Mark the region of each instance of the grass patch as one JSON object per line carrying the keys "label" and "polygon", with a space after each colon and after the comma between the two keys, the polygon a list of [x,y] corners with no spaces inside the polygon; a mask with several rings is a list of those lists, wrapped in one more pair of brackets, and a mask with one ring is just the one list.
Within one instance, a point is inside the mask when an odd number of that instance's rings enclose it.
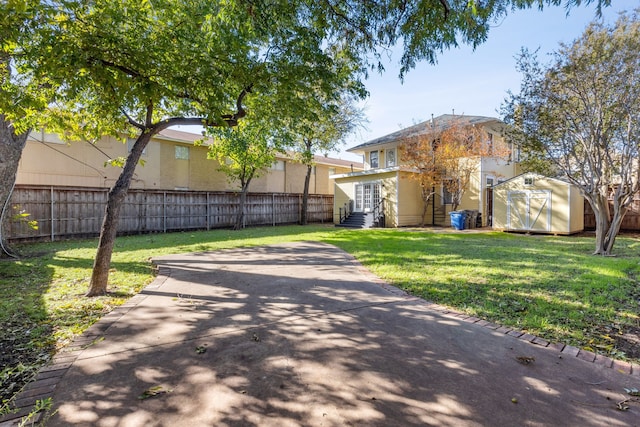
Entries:
{"label": "grass patch", "polygon": [[105,314],[137,293],[154,278],[154,270],[148,259],[166,254],[254,246],[296,241],[321,241],[333,244],[352,254],[362,263],[381,278],[418,296],[497,323],[527,331],[551,341],[558,341],[622,359],[640,360],[640,347],[625,339],[640,331],[640,287],[637,279],[640,275],[639,238],[620,237],[616,244],[617,258],[592,257],[593,237],[526,236],[501,233],[470,234],[399,230],[344,230],[328,226],[278,227],[251,228],[239,231],[221,230],[122,237],[117,239],[110,274],[109,295],[96,298],[85,298],[97,245],[96,239],[25,245],[18,247],[24,258],[16,261],[0,261],[0,346],[3,350],[0,361],[0,386],[2,406],[28,381],[56,350],[65,345]]}
{"label": "grass patch", "polygon": [[628,331],[640,331],[640,290],[637,279],[640,268],[640,260],[637,255],[640,244],[639,239],[619,237],[616,248],[617,257],[596,257],[591,255],[594,244],[591,237],[530,236],[501,233],[474,234],[411,232],[395,230],[373,230],[355,238],[337,234],[326,240],[347,250],[378,276],[415,295],[490,321],[529,332],[555,342],[562,342],[618,358],[639,358],[640,349],[619,339]]}

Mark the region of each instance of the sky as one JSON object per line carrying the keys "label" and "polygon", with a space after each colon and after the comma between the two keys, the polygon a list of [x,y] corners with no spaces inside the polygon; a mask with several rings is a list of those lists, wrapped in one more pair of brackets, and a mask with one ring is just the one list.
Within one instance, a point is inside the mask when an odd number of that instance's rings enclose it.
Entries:
{"label": "sky", "polygon": [[[519,92],[521,77],[516,68],[516,57],[523,47],[533,51],[538,50],[539,59],[545,60],[548,53],[557,50],[561,42],[570,43],[581,35],[588,24],[596,18],[595,5],[582,6],[567,10],[563,7],[545,7],[544,11],[529,9],[512,12],[490,29],[487,41],[474,50],[468,46],[462,46],[441,53],[435,66],[425,62],[418,63],[415,69],[408,72],[403,82],[398,78],[400,54],[392,56],[389,62],[385,64],[386,71],[382,74],[372,72],[365,83],[370,95],[361,105],[368,120],[366,128],[348,138],[342,150],[328,155],[347,160],[363,161],[361,157],[343,150],[388,134],[438,115],[451,113],[495,117],[500,118],[499,109],[509,90],[515,93]],[[614,23],[620,10],[630,11],[639,5],[637,0],[612,0],[612,6],[602,10],[604,22]]]}

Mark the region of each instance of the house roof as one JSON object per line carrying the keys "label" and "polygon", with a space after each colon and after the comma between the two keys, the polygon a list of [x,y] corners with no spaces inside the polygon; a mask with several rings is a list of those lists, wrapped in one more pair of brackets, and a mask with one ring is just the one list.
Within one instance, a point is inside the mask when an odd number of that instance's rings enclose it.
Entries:
{"label": "house roof", "polygon": [[180,131],[173,129],[163,129],[155,136],[156,138],[166,140],[187,143],[193,143],[197,141],[205,140],[205,142],[209,142],[213,140],[212,139],[196,133]]}
{"label": "house roof", "polygon": [[325,156],[318,155],[314,155],[314,162],[320,164],[324,164],[334,166],[350,167],[352,166],[356,169],[363,169],[365,165],[361,162],[346,160],[333,158]]}
{"label": "house roof", "polygon": [[[180,131],[173,129],[164,129],[157,134],[156,138],[164,140],[190,144],[204,139],[204,145],[209,145],[213,140],[210,138],[206,138],[199,134],[188,132]],[[314,160],[315,163],[333,166],[339,166],[348,168],[352,166],[356,169],[363,169],[364,167],[363,163],[333,158],[327,156],[315,155]],[[294,153],[287,153],[287,154],[279,157],[286,159],[291,159],[294,157]]]}
{"label": "house roof", "polygon": [[428,134],[434,131],[438,131],[443,130],[451,126],[454,122],[472,125],[496,122],[501,122],[496,118],[481,116],[457,115],[449,114],[445,114],[400,130],[395,132],[364,143],[348,149],[349,152],[358,152],[370,147],[392,143],[414,137]]}

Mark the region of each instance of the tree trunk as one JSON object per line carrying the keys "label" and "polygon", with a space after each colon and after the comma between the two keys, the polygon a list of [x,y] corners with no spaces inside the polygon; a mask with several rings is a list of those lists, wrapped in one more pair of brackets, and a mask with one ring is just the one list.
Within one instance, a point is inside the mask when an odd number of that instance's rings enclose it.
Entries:
{"label": "tree trunk", "polygon": [[234,230],[239,230],[245,228],[245,216],[246,198],[248,191],[249,185],[252,178],[246,179],[246,183],[243,179],[241,188],[239,204],[239,213],[237,217],[236,216],[236,221],[234,226]]}
{"label": "tree trunk", "polygon": [[603,251],[602,255],[607,256],[612,255],[612,250],[617,236],[620,230],[623,218],[626,213],[626,209],[620,210],[616,209],[612,218],[610,222],[609,227],[604,239],[603,246]]}
{"label": "tree trunk", "polygon": [[[423,203],[423,207],[421,225],[423,227],[425,227],[426,221],[426,215],[430,200],[434,194],[434,193],[433,189],[428,190],[423,187],[422,186],[421,192]],[[432,223],[434,219],[432,217]]]}
{"label": "tree trunk", "polygon": [[307,165],[307,169],[305,178],[302,203],[300,225],[307,225],[308,221],[307,217],[308,215],[308,204],[309,192],[310,180],[311,174],[313,167],[312,165]]}
{"label": "tree trunk", "polygon": [[611,245],[608,245],[608,239],[607,237],[609,233],[611,224],[609,216],[609,207],[606,195],[594,195],[594,197],[588,197],[587,199],[590,204],[595,216],[595,231],[596,235],[595,240],[595,248],[594,255],[610,255]]}
{"label": "tree trunk", "polygon": [[94,264],[88,292],[85,295],[89,297],[103,295],[107,292],[108,277],[113,249],[117,232],[117,227],[121,208],[123,204],[132,180],[135,169],[144,149],[150,140],[153,133],[148,130],[142,132],[136,141],[125,163],[123,170],[115,184],[109,191],[105,214],[101,228],[98,248]]}
{"label": "tree trunk", "polygon": [[5,253],[5,226],[4,222],[5,218],[11,214],[9,210],[9,201],[14,184],[22,152],[26,143],[29,131],[16,135],[10,122],[6,121],[4,115],[0,114],[0,248],[1,246],[0,257]]}

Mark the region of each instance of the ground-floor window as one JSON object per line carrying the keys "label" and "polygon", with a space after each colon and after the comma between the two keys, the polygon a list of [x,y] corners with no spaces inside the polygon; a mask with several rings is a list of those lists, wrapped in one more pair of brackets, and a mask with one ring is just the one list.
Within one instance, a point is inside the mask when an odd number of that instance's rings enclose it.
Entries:
{"label": "ground-floor window", "polygon": [[380,183],[364,183],[355,185],[355,210],[359,212],[370,212],[379,204],[381,197],[381,187]]}
{"label": "ground-floor window", "polygon": [[448,189],[449,181],[453,181],[449,179],[450,180],[445,180],[442,187],[442,200],[443,204],[452,204],[453,202],[453,195]]}

